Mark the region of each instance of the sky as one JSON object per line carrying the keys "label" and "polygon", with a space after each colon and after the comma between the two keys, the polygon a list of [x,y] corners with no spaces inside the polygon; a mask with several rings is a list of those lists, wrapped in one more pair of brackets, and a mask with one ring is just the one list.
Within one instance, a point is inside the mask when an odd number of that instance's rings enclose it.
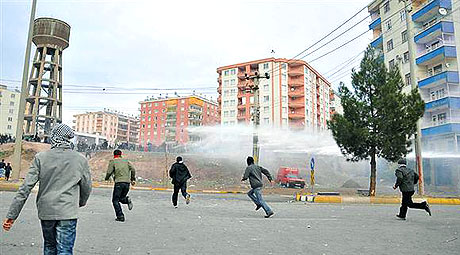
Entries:
{"label": "sky", "polygon": [[[63,20],[71,26],[70,45],[63,53],[63,118],[65,123],[71,124],[74,114],[99,110],[106,108],[130,114],[139,115],[139,102],[148,97],[167,93],[172,96],[176,91],[180,95],[190,94],[193,90],[211,99],[217,99],[217,67],[269,57],[291,58],[313,44],[368,4],[370,0],[248,0],[196,0],[192,1],[182,0],[155,1],[135,0],[38,0],[36,17],[50,17]],[[0,0],[0,82],[12,88],[21,86],[24,58],[31,4],[32,0]],[[368,32],[354,41],[318,60],[311,61],[367,30],[370,18],[365,19],[368,14],[365,10],[332,36],[322,42],[318,46],[361,20],[366,19],[331,43],[304,58],[317,70],[326,76],[337,72],[333,68],[363,51],[370,42],[372,35]],[[336,89],[340,81],[350,84],[349,70],[359,63],[359,57],[354,62],[328,79]]]}

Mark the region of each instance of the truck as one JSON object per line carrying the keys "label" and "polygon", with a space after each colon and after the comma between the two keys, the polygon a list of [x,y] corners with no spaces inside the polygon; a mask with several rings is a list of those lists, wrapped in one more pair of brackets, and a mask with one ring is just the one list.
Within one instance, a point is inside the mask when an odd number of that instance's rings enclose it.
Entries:
{"label": "truck", "polygon": [[305,180],[300,178],[299,175],[299,169],[295,168],[284,167],[280,167],[277,174],[276,183],[283,187],[290,188],[294,188],[298,187],[299,188],[304,188],[305,186]]}

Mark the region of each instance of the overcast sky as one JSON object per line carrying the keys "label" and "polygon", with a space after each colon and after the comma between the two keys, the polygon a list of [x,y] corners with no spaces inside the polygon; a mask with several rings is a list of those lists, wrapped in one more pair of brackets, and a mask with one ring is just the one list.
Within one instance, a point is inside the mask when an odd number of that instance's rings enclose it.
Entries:
{"label": "overcast sky", "polygon": [[[257,1],[230,0],[226,1],[176,0],[161,1],[133,0],[126,1],[104,0],[38,0],[36,17],[51,17],[63,20],[71,25],[70,46],[63,53],[64,113],[64,122],[71,123],[73,114],[106,108],[122,111],[131,114],[138,114],[139,101],[165,91],[148,91],[139,89],[170,88],[196,88],[197,92],[216,98],[217,79],[216,67],[269,57],[291,58],[312,44],[368,4],[369,0],[349,0]],[[30,10],[32,0],[0,0],[0,83],[13,87],[20,86]],[[327,56],[311,63],[318,72],[332,74],[331,69],[362,51],[371,40],[370,32],[355,41]],[[362,33],[368,29],[368,19],[332,43],[304,59],[308,62]],[[349,83],[347,72],[356,62],[330,78],[336,88],[340,80]],[[363,11],[349,26],[366,17],[367,12]],[[180,94],[192,92],[189,90],[177,90]],[[94,86],[86,89],[80,86]]]}

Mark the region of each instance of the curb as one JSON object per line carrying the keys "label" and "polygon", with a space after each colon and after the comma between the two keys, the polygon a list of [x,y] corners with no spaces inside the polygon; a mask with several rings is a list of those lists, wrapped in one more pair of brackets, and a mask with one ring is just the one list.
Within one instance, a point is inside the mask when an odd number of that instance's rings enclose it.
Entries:
{"label": "curb", "polygon": [[[299,201],[315,203],[332,203],[355,204],[400,204],[402,200],[398,197],[353,197],[331,196],[303,195],[295,194],[294,201]],[[424,197],[422,198],[414,198],[415,203],[416,202],[426,201],[430,204],[447,205],[460,205],[460,198],[442,198]]]}

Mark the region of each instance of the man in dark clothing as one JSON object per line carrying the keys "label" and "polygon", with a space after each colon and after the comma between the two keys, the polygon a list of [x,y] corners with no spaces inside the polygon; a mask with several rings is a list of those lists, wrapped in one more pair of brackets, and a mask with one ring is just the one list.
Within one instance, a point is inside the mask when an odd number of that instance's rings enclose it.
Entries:
{"label": "man in dark clothing", "polygon": [[4,161],[4,159],[2,159],[2,161],[0,163],[0,177],[4,174],[6,165]]}
{"label": "man in dark clothing", "polygon": [[186,204],[190,204],[190,194],[187,193],[186,188],[187,184],[187,180],[191,178],[191,174],[186,166],[183,162],[182,157],[181,158],[180,156],[176,158],[176,161],[171,167],[169,174],[172,179],[172,183],[174,186],[174,191],[172,197],[172,202],[174,207],[177,208],[178,193],[180,189],[182,194],[186,200]]}
{"label": "man in dark clothing", "polygon": [[415,191],[414,186],[419,180],[419,175],[411,169],[406,167],[407,162],[405,158],[398,160],[399,168],[395,172],[397,179],[395,184],[393,188],[395,189],[399,187],[402,194],[402,201],[399,214],[396,215],[399,219],[406,220],[407,208],[424,209],[431,217],[431,211],[428,203],[425,201],[421,203],[415,203],[412,201],[412,197]]}
{"label": "man in dark clothing", "polygon": [[270,182],[272,182],[272,178],[268,170],[262,167],[255,164],[253,157],[247,157],[247,167],[241,181],[246,181],[249,177],[250,184],[252,189],[247,193],[251,200],[255,203],[256,207],[256,211],[262,207],[266,213],[265,218],[271,217],[274,213],[266,203],[262,197],[261,189],[263,188],[262,173],[267,177]]}
{"label": "man in dark clothing", "polygon": [[124,222],[125,219],[120,203],[128,205],[128,209],[132,211],[133,205],[131,199],[127,195],[130,188],[130,183],[135,186],[135,170],[131,163],[127,160],[122,158],[122,152],[118,149],[114,151],[114,159],[109,161],[107,173],[105,179],[107,182],[113,174],[115,183],[113,192],[112,201],[116,216],[116,221]]}
{"label": "man in dark clothing", "polygon": [[5,168],[5,175],[6,181],[9,181],[9,178],[12,171],[11,163],[7,163],[7,166]]}

